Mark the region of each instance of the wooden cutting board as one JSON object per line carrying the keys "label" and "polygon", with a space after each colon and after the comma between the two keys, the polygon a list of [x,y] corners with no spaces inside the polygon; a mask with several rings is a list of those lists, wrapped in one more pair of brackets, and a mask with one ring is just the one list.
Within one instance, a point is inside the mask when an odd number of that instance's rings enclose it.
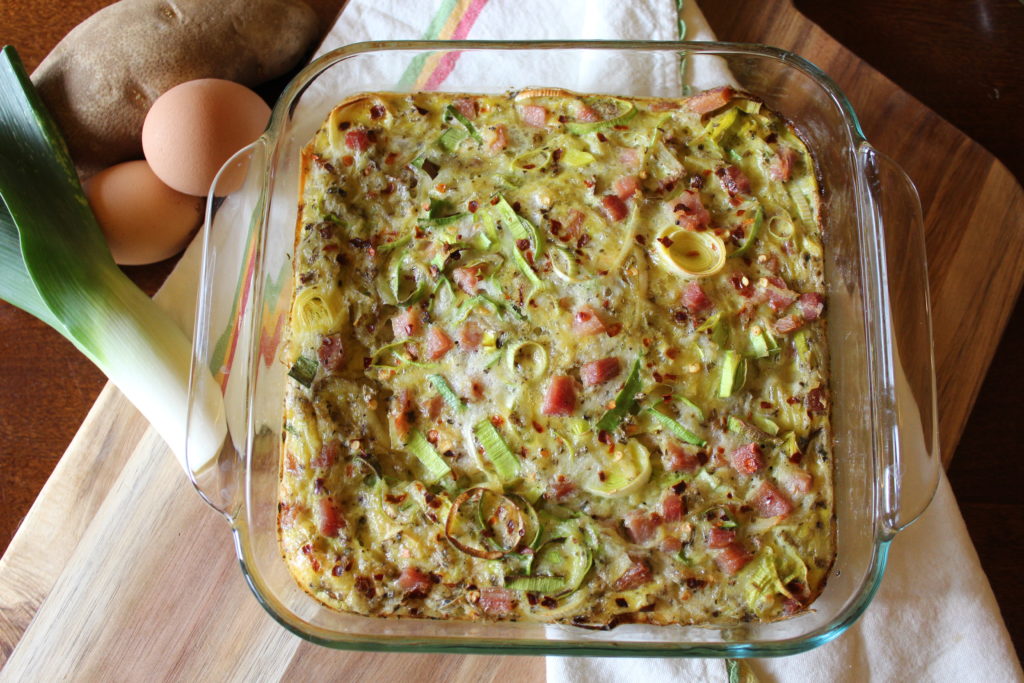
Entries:
{"label": "wooden cutting board", "polygon": [[[117,391],[109,386],[102,393],[0,562],[0,651],[7,679],[222,679],[241,680],[314,679],[491,680],[498,677],[543,678],[543,658],[344,653],[308,644],[282,629],[263,612],[242,580],[225,520],[202,503],[161,441]],[[860,115],[868,138],[906,169],[917,185],[925,208],[938,370],[942,450],[952,454],[1024,276],[1024,193],[1011,175],[992,156],[831,39],[783,0],[755,3],[721,0],[705,4],[709,20],[721,40],[769,43],[795,51],[819,65],[839,83]]]}

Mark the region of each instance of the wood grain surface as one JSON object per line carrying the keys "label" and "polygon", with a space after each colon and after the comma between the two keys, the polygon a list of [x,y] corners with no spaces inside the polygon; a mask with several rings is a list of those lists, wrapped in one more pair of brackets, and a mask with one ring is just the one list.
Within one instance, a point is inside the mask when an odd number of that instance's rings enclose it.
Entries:
{"label": "wood grain surface", "polygon": [[[225,523],[194,494],[174,462],[134,411],[114,389],[106,388],[0,562],[0,653],[10,658],[2,676],[9,679],[78,677],[120,679],[141,677],[239,679],[293,677],[394,678],[488,680],[499,675],[535,679],[544,675],[541,659],[337,653],[305,643],[274,624],[249,595],[235,561]],[[841,84],[862,116],[869,139],[904,165],[920,188],[926,208],[933,297],[936,302],[936,333],[944,448],[952,454],[1017,293],[1023,271],[1020,188],[1009,173],[980,148],[832,40],[784,2],[745,3],[705,2],[709,20],[722,39],[768,42],[797,51],[823,67]],[[34,350],[45,349],[49,360],[43,380],[54,381],[69,399],[55,410],[73,411],[87,405],[98,382],[68,345],[64,350],[37,327]],[[22,1],[0,4],[0,41],[21,44],[11,29],[32,40],[82,19],[60,3],[29,12]],[[5,396],[0,438],[20,445],[2,450],[4,471],[31,472],[18,460],[39,455],[39,437],[52,439],[46,418],[24,432],[9,427],[15,406],[31,405],[39,386],[24,381],[14,401]],[[0,320],[4,332],[32,328],[24,315],[5,309]],[[26,355],[22,376],[37,381],[39,357]],[[15,355],[23,349],[4,346],[7,334],[0,336],[0,350]],[[160,281],[159,267],[136,276]],[[7,486],[0,497],[6,504],[13,487]]]}

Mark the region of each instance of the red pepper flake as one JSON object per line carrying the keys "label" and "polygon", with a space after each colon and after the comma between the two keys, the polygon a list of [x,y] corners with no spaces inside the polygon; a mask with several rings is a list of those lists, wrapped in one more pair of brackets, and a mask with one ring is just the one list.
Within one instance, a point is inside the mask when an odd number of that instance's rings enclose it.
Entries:
{"label": "red pepper flake", "polygon": [[382,118],[386,112],[385,108],[381,104],[376,104],[371,108],[370,113],[371,119],[375,119],[374,120]]}
{"label": "red pepper flake", "polygon": [[674,360],[679,356],[679,350],[674,348],[669,348],[664,351],[667,358]]}
{"label": "red pepper flake", "polygon": [[490,421],[495,428],[499,428],[503,426],[505,422],[504,418],[500,416],[491,416]]}
{"label": "red pepper flake", "polygon": [[500,196],[496,196],[491,199],[490,204],[492,205],[496,205],[500,200]]}
{"label": "red pepper flake", "polygon": [[525,164],[521,167],[527,170],[531,170],[535,168],[537,166],[534,164]]}
{"label": "red pepper flake", "polygon": [[646,245],[646,236],[645,236],[641,234],[637,234],[634,239],[638,243],[642,245]]}
{"label": "red pepper flake", "polygon": [[385,164],[389,165],[393,164],[396,159],[398,155],[395,153],[389,153],[384,160]]}
{"label": "red pepper flake", "polygon": [[537,433],[544,433],[544,427],[535,421],[532,421],[532,426]]}
{"label": "red pepper flake", "polygon": [[659,383],[663,382],[664,378],[662,374],[658,372],[652,372],[654,380]]}
{"label": "red pepper flake", "polygon": [[673,244],[673,240],[665,236],[657,238],[659,242],[667,248],[671,247]]}
{"label": "red pepper flake", "polygon": [[364,369],[365,369],[369,368],[372,364],[372,358],[370,357],[364,357],[363,360]]}
{"label": "red pepper flake", "polygon": [[350,155],[344,155],[341,160],[343,164],[347,167],[351,167],[354,163],[354,157]]}
{"label": "red pepper flake", "polygon": [[602,133],[598,132],[597,135],[598,140],[603,143],[607,141],[607,137],[602,134]]}
{"label": "red pepper flake", "polygon": [[599,442],[603,444],[607,444],[611,443],[611,437],[609,433],[601,429],[598,434],[598,438]]}
{"label": "red pepper flake", "polygon": [[476,213],[479,207],[479,203],[474,200],[472,200],[468,203],[467,207],[470,213]]}
{"label": "red pepper flake", "polygon": [[528,248],[530,243],[529,240],[524,238],[525,239],[520,239],[516,240],[516,246],[520,251],[524,251]]}
{"label": "red pepper flake", "polygon": [[444,193],[446,192],[448,188],[446,184],[444,183],[438,183],[435,187],[436,191],[440,193]]}
{"label": "red pepper flake", "polygon": [[767,401],[761,401],[760,404],[761,408],[767,410],[772,408],[773,404]]}
{"label": "red pepper flake", "polygon": [[556,148],[552,154],[553,161],[557,163],[560,159],[562,157],[563,151],[561,148]]}

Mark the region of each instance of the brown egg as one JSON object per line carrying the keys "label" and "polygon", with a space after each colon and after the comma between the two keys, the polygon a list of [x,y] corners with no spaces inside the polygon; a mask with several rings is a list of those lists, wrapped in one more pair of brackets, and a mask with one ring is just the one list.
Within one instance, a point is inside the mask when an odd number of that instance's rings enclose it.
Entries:
{"label": "brown egg", "polygon": [[178,253],[187,245],[194,231],[200,225],[205,203],[202,198],[180,193],[164,184],[153,172],[146,161],[132,161],[113,166],[89,178],[84,184],[85,193],[103,231],[116,262],[123,265],[138,265],[158,262]]}
{"label": "brown egg", "polygon": [[[217,79],[199,79],[180,84],[161,95],[150,108],[143,126],[142,141],[145,156],[156,175],[170,187],[189,195],[206,196],[218,171],[233,154],[259,137],[265,128],[270,116],[270,109],[262,99],[248,88],[233,82]],[[239,165],[225,175],[217,188],[217,195],[225,195],[238,189],[244,180],[246,165]]]}

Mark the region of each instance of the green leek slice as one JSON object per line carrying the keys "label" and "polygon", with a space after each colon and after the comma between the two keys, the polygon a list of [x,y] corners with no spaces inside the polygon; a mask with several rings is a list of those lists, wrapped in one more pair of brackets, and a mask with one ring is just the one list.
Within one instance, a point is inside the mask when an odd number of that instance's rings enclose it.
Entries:
{"label": "green leek slice", "polygon": [[573,149],[569,149],[565,153],[562,160],[565,165],[573,167],[581,167],[593,163],[596,159],[593,154],[585,151]]}
{"label": "green leek slice", "polygon": [[769,418],[758,414],[751,415],[751,420],[755,426],[767,434],[775,437],[779,431],[779,425]]}
{"label": "green leek slice", "polygon": [[438,144],[442,150],[450,154],[454,153],[460,143],[469,137],[469,133],[463,128],[455,128],[453,127],[446,130],[438,139]]}
{"label": "green leek slice", "polygon": [[700,278],[709,276],[718,272],[724,267],[726,260],[726,248],[722,239],[709,230],[701,231],[692,231],[679,226],[671,225],[661,231],[654,243],[654,254],[659,265],[668,270],[688,278]]}
{"label": "green leek slice", "polygon": [[300,356],[291,367],[287,375],[306,387],[310,388],[319,366],[318,361],[304,356]]}
{"label": "green leek slice", "polygon": [[445,378],[439,374],[428,375],[428,379],[449,406],[457,412],[462,412],[466,410],[466,405],[458,395],[453,390]]}
{"label": "green leek slice", "polygon": [[750,251],[758,236],[762,225],[764,221],[764,213],[763,209],[759,204],[748,234],[744,243],[729,255],[730,258],[741,256]]}
{"label": "green leek slice", "polygon": [[654,408],[649,407],[645,411],[656,419],[659,423],[670,431],[675,436],[683,441],[694,445],[701,446],[706,445],[706,441],[695,434],[686,428],[677,421]]}
{"label": "green leek slice", "polygon": [[724,112],[712,118],[705,127],[704,132],[715,143],[720,144],[724,136],[737,120],[739,115],[739,111],[736,107],[732,107]]}
{"label": "green leek slice", "polygon": [[593,494],[608,498],[615,498],[629,495],[641,489],[649,481],[651,474],[650,452],[636,439],[631,439],[623,446],[616,446],[615,461],[605,469],[600,470],[604,473],[603,480],[600,475],[584,481],[583,488]]}
{"label": "green leek slice", "polygon": [[746,371],[746,362],[738,353],[732,350],[727,350],[724,355],[718,393],[720,398],[725,398],[730,397],[733,393],[741,388],[745,381]]}
{"label": "green leek slice", "polygon": [[705,419],[702,409],[695,403],[689,399],[684,396],[679,397],[679,401],[683,403],[687,406],[694,411],[699,421],[703,422]]}
{"label": "green leek slice", "polygon": [[412,430],[409,440],[404,446],[424,467],[428,476],[427,483],[431,484],[436,482],[451,472],[450,467],[421,433],[417,430]]}
{"label": "green leek slice", "polygon": [[[548,352],[544,347],[533,341],[518,342],[510,347],[506,355],[506,366],[511,373],[523,374],[530,379],[538,379],[544,374],[548,366]],[[522,354],[529,353],[528,358]]]}
{"label": "green leek slice", "polygon": [[641,390],[640,371],[641,360],[639,356],[634,362],[622,388],[615,398],[615,406],[606,412],[597,423],[597,429],[603,431],[610,432],[617,428],[629,411],[633,409],[635,396]]}
{"label": "green leek slice", "polygon": [[[470,555],[484,559],[497,559],[515,551],[522,544],[525,534],[525,525],[521,510],[511,498],[484,487],[475,487],[466,490],[453,500],[445,525],[445,535],[454,547]],[[495,502],[489,509],[485,509],[485,498],[489,495],[495,497]]]}
{"label": "green leek slice", "polygon": [[502,481],[507,482],[514,480],[518,476],[519,464],[517,459],[512,453],[496,428],[489,419],[485,419],[476,424],[473,431],[476,437],[499,477]]}
{"label": "green leek slice", "polygon": [[559,576],[517,576],[515,577],[510,577],[506,580],[505,587],[512,590],[535,592],[546,594],[560,592],[566,585],[566,579]]}
{"label": "green leek slice", "polygon": [[769,346],[766,333],[766,329],[762,326],[758,324],[753,324],[749,331],[749,337],[752,349],[751,354],[756,358],[763,358],[769,356]]}
{"label": "green leek slice", "polygon": [[473,123],[452,105],[448,105],[445,110],[446,117],[451,117],[458,121],[466,130],[467,134],[477,142],[483,144],[483,139]]}

